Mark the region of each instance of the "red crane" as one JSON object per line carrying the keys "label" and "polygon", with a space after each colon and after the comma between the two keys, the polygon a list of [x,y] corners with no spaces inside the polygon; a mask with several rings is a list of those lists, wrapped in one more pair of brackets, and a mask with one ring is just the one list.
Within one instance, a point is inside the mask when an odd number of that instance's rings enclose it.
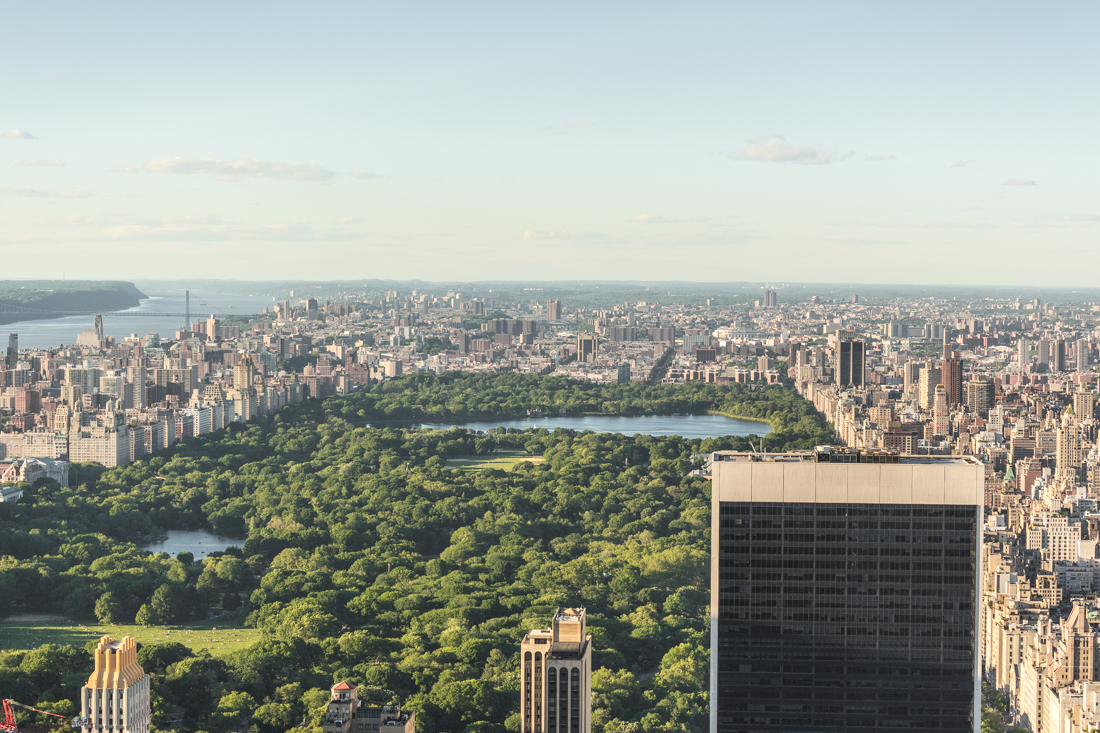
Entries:
{"label": "red crane", "polygon": [[35,712],[40,713],[64,720],[66,720],[66,716],[43,710],[31,707],[10,699],[3,699],[3,709],[4,717],[2,722],[0,722],[0,733],[19,733],[15,716],[14,711],[12,706],[17,706]]}

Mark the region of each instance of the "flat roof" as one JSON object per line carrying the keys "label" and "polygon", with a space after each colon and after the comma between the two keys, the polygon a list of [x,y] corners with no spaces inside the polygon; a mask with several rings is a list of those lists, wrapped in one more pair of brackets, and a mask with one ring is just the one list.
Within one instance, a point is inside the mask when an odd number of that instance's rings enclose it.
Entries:
{"label": "flat roof", "polygon": [[712,454],[712,461],[717,462],[800,463],[888,464],[929,465],[985,465],[975,457],[970,455],[956,456],[952,455],[898,454],[882,451],[861,451],[850,449],[834,449],[829,451],[813,450],[772,453],[728,451],[718,451]]}

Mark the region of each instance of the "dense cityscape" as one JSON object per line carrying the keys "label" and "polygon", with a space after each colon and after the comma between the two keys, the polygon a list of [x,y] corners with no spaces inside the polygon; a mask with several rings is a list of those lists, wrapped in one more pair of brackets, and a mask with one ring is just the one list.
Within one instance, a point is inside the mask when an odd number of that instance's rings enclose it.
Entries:
{"label": "dense cityscape", "polygon": [[[1100,313],[1096,304],[987,297],[973,300],[801,296],[785,303],[785,290],[767,287],[735,304],[630,302],[601,310],[560,301],[490,302],[454,291],[390,290],[376,299],[348,297],[337,302],[290,296],[251,317],[193,319],[176,333],[106,337],[103,313],[67,347],[22,349],[11,332],[0,394],[0,493],[10,506],[43,481],[69,486],[71,466],[123,467],[232,425],[267,420],[288,406],[375,389],[417,374],[471,373],[559,377],[604,388],[703,386],[761,391],[794,388],[828,426],[832,446],[801,453],[715,452],[697,472],[715,481],[711,527],[723,540],[711,558],[712,656],[719,670],[764,669],[753,658],[784,659],[783,634],[820,634],[830,606],[819,597],[805,630],[787,626],[805,614],[770,611],[783,630],[770,636],[759,612],[742,616],[730,596],[739,574],[722,570],[740,550],[726,516],[762,511],[751,474],[727,488],[720,467],[774,465],[787,472],[814,465],[819,503],[831,464],[849,463],[847,501],[852,503],[856,467],[873,473],[874,503],[907,518],[917,504],[977,506],[981,511],[951,509],[966,521],[939,520],[937,537],[901,537],[890,551],[884,537],[869,540],[879,558],[847,564],[847,573],[807,574],[818,585],[877,597],[856,617],[852,600],[839,620],[879,628],[874,639],[901,625],[909,656],[886,658],[881,641],[878,664],[922,666],[913,650],[921,633],[945,656],[948,638],[964,639],[953,674],[984,682],[985,716],[1032,731],[1085,732],[1100,723],[1094,623],[1100,566],[1097,509],[1096,335]],[[550,626],[518,639],[522,731],[546,731],[592,729],[593,664],[585,608],[559,608]],[[757,675],[722,677],[710,681],[711,699],[738,701],[710,714],[721,730],[851,727],[853,707],[783,706],[772,708]],[[906,675],[896,693],[883,681],[862,725],[875,729],[887,707],[929,728],[977,718],[972,683],[922,697]],[[359,733],[350,722],[378,716],[382,725],[415,726],[415,713],[360,703],[354,686],[342,681],[331,690],[325,733]],[[149,731],[148,683],[134,656],[126,696],[128,731]],[[949,478],[938,499],[917,500],[915,487],[929,468]],[[928,583],[962,582],[952,602],[918,603]],[[777,587],[774,601],[760,600],[769,587],[743,586],[747,604],[795,608]],[[800,565],[793,560],[782,563],[788,593],[814,592],[789,570]],[[739,618],[752,619],[742,643],[726,646]],[[953,469],[966,477],[963,499],[950,500]],[[78,714],[89,732],[101,718],[108,706]],[[103,638],[99,649],[131,649],[134,640]],[[901,488],[885,478],[891,465],[909,470]],[[143,604],[136,623],[151,626],[164,622]],[[808,504],[778,504],[823,516],[810,491]],[[881,527],[933,527],[908,520],[881,523]],[[827,552],[828,536],[817,533],[817,554]],[[753,548],[772,535],[752,533]],[[106,686],[94,673],[88,691]],[[782,539],[779,554],[796,551]],[[99,620],[113,620],[97,603]],[[789,487],[776,501],[791,502]]]}

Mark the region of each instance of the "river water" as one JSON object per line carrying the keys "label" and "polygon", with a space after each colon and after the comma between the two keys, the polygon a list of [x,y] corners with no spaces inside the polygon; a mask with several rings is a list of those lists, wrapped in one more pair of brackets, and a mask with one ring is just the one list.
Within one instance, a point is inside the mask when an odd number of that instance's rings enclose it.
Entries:
{"label": "river water", "polygon": [[[120,339],[134,333],[143,336],[153,331],[167,338],[185,326],[183,316],[156,316],[147,314],[160,313],[184,314],[185,310],[185,295],[183,291],[160,291],[152,292],[142,289],[150,297],[141,301],[140,305],[126,310],[103,313],[104,334]],[[43,348],[74,344],[79,333],[94,326],[94,314],[50,319],[25,321],[0,325],[0,344],[6,345],[9,333],[18,333],[20,348]],[[203,320],[213,312],[220,316],[228,314],[250,315],[261,313],[265,307],[271,308],[274,304],[271,297],[192,291],[190,301],[191,322]]]}
{"label": "river water", "polygon": [[446,430],[456,426],[478,431],[486,431],[499,427],[517,429],[544,428],[548,430],[563,428],[580,431],[587,430],[631,435],[638,434],[660,436],[676,435],[686,438],[708,438],[724,436],[762,436],[772,431],[768,423],[730,418],[720,415],[666,415],[662,416],[595,416],[534,418],[515,420],[487,421],[472,421],[453,423],[422,423],[415,427]]}

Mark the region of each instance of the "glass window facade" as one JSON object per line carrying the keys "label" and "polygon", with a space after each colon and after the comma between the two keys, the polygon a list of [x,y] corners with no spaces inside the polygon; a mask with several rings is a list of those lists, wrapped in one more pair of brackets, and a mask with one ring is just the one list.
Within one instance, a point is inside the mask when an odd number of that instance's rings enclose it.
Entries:
{"label": "glass window facade", "polygon": [[717,634],[713,644],[717,662],[717,698],[711,702],[719,733],[782,731],[786,733],[863,732],[910,729],[968,732],[973,731],[975,628],[976,545],[980,506],[723,502],[719,506]]}

